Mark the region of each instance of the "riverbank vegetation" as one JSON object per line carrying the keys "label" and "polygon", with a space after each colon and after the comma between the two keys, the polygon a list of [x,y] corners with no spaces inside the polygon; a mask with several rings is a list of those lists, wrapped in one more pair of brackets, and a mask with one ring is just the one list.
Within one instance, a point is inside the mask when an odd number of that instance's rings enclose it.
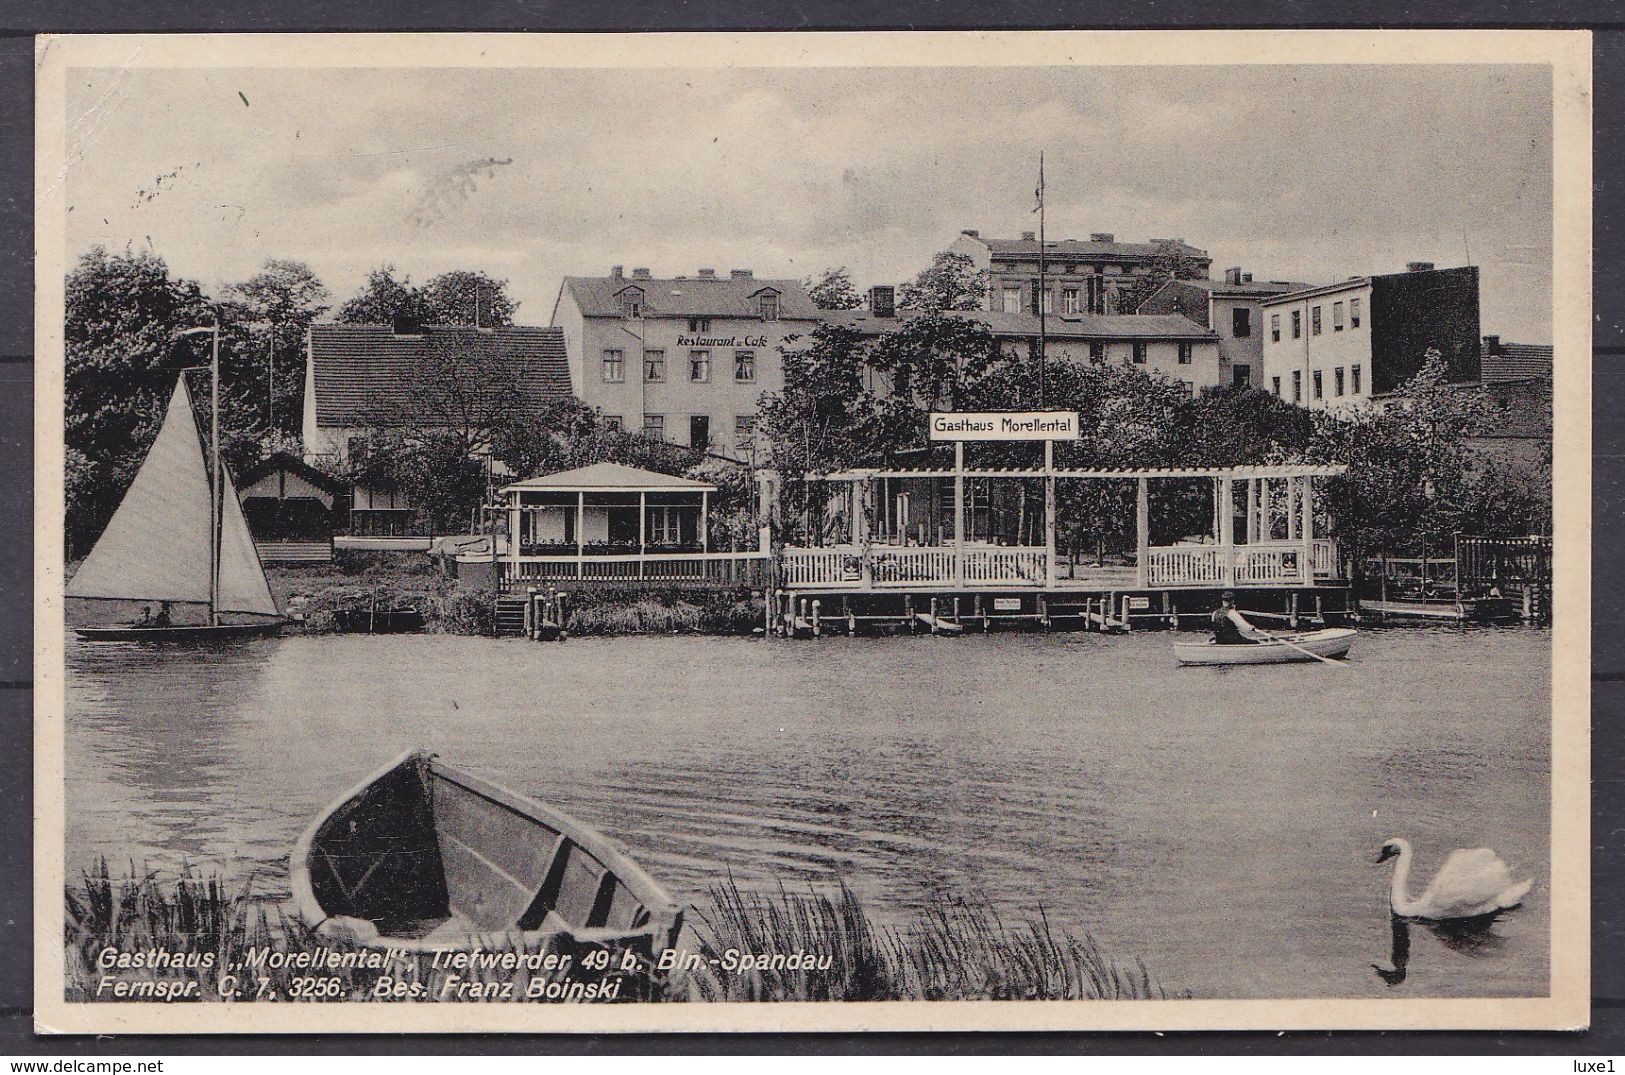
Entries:
{"label": "riverbank vegetation", "polygon": [[[1008,926],[990,904],[940,897],[901,928],[882,924],[845,883],[746,892],[730,878],[690,910],[679,948],[698,955],[701,967],[660,973],[644,959],[637,969],[603,976],[619,982],[612,999],[660,1001],[783,1001],[1157,999],[1186,996],[1161,987],[1141,961],[1111,958],[1092,938],[1054,927],[1043,913]],[[520,968],[437,968],[431,955],[393,955],[384,967],[355,966],[360,948],[319,936],[247,885],[185,873],[169,880],[135,870],[115,879],[104,862],[66,890],[66,1000],[110,999],[108,981],[166,983],[167,996],[204,1001],[298,998],[314,976],[335,983],[309,999],[358,1001],[388,999],[380,980],[422,984],[424,1001],[465,999],[509,985],[510,999],[523,999],[536,972]],[[118,968],[116,956],[163,952],[172,957],[164,967]],[[485,950],[540,956],[541,944],[510,938]],[[739,956],[794,955],[798,966],[750,965]],[[315,970],[294,957],[303,952],[344,964]],[[461,994],[446,982],[453,973],[478,990]],[[561,969],[546,976],[564,983],[571,973]]]}

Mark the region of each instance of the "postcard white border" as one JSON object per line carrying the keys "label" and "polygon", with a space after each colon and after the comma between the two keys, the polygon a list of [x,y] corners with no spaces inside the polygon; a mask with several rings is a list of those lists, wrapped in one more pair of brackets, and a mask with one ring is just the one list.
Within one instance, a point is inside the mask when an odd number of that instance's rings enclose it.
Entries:
{"label": "postcard white border", "polygon": [[[1589,851],[1591,327],[1591,35],[1585,31],[1004,31],[904,33],[173,35],[45,36],[37,40],[35,576],[35,982],[36,1028],[44,1033],[515,1032],[1014,1030],[1573,1029],[1588,1024],[1589,1011],[1590,897]],[[1543,64],[1553,70],[1554,470],[1554,570],[1551,903],[1551,995],[1544,998],[819,1003],[591,1005],[469,1004],[194,1004],[69,1003],[63,1000],[64,781],[63,582],[63,322],[65,273],[66,73],[72,67],[188,68],[201,67],[720,67],[1382,64]]]}

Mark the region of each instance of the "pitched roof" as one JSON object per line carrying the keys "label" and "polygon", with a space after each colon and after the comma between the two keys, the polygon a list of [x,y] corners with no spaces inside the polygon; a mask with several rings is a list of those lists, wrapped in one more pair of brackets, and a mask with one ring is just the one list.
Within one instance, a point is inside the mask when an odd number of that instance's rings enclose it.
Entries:
{"label": "pitched roof", "polygon": [[1509,381],[1552,376],[1554,350],[1552,345],[1543,345],[1502,342],[1492,345],[1485,341],[1481,353],[1481,379],[1486,382]]}
{"label": "pitched roof", "polygon": [[[1051,314],[1046,316],[1045,334],[1052,337],[1110,340],[1167,339],[1216,340],[1216,333],[1178,314],[1136,315]],[[1040,332],[1040,319],[1034,314],[976,310],[972,311],[945,311],[945,315],[981,321],[998,337],[1036,338]],[[899,310],[894,318],[877,318],[868,310],[822,311],[826,323],[845,325],[867,334],[882,334],[924,314],[918,310]]]}
{"label": "pitched roof", "polygon": [[717,491],[713,484],[609,462],[601,462],[571,470],[538,476],[506,486],[502,491],[518,490],[533,491],[692,491]]}
{"label": "pitched roof", "polygon": [[[1206,251],[1182,242],[1171,244],[1062,239],[1045,241],[1044,248],[1046,258],[1087,260],[1092,257],[1143,258],[1148,259],[1162,253],[1166,245],[1171,245],[1187,257],[1208,258]],[[1038,257],[1039,243],[1034,239],[1006,239],[980,238],[993,256],[1008,257]]]}
{"label": "pitched roof", "polygon": [[509,363],[527,393],[527,403],[538,406],[570,395],[571,383],[562,328],[518,326],[478,329],[471,326],[423,326],[420,335],[397,335],[391,325],[364,325],[323,322],[311,325],[309,350],[318,426],[355,426],[367,424],[377,414],[407,403],[411,372],[434,352],[430,349],[449,346],[473,353],[491,367]]}
{"label": "pitched roof", "polygon": [[643,291],[643,312],[645,317],[757,317],[757,295],[767,288],[779,292],[779,319],[816,319],[819,312],[799,281],[732,276],[659,278],[566,276],[563,285],[586,317],[623,317],[622,293],[631,286]]}
{"label": "pitched roof", "polygon": [[338,494],[345,489],[344,483],[330,476],[289,453],[279,451],[251,466],[235,478],[239,488],[246,488],[279,469],[294,473],[318,488],[330,494]]}

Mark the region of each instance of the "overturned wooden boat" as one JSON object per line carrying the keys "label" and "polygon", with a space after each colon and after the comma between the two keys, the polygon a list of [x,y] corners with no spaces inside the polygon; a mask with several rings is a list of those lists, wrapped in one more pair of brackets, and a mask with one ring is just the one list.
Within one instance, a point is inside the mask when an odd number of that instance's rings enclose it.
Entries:
{"label": "overturned wooden boat", "polygon": [[424,616],[416,606],[382,606],[370,605],[334,609],[333,614],[334,627],[340,633],[360,633],[379,634],[410,633],[421,631],[425,624]]}
{"label": "overturned wooden boat", "polygon": [[375,947],[412,950],[488,947],[509,938],[533,944],[542,939],[632,949],[648,955],[674,946],[682,921],[682,907],[613,840],[550,806],[466,774],[423,752],[403,756],[325,809],[295,846],[290,863],[292,894],[297,916],[323,935]]}
{"label": "overturned wooden boat", "polygon": [[1357,634],[1353,628],[1329,628],[1313,632],[1278,635],[1272,640],[1251,644],[1219,644],[1210,640],[1174,642],[1174,651],[1180,663],[1188,665],[1233,665],[1282,663],[1313,660],[1315,656],[1326,658],[1340,658],[1348,653]]}

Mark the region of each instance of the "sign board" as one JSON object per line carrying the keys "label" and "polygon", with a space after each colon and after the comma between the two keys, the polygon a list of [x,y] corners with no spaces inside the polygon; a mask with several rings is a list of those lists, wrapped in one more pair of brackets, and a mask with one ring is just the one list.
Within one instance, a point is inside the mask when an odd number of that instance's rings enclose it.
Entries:
{"label": "sign board", "polygon": [[1040,411],[1036,412],[965,412],[931,413],[929,425],[931,441],[1033,441],[1078,439],[1080,426],[1078,413],[1069,411]]}
{"label": "sign board", "polygon": [[994,597],[994,610],[1000,612],[1004,612],[1008,611],[1012,612],[1021,610],[1021,599],[1018,597]]}
{"label": "sign board", "polygon": [[1151,600],[1147,597],[1130,597],[1128,601],[1128,606],[1131,610],[1142,609],[1149,609]]}

